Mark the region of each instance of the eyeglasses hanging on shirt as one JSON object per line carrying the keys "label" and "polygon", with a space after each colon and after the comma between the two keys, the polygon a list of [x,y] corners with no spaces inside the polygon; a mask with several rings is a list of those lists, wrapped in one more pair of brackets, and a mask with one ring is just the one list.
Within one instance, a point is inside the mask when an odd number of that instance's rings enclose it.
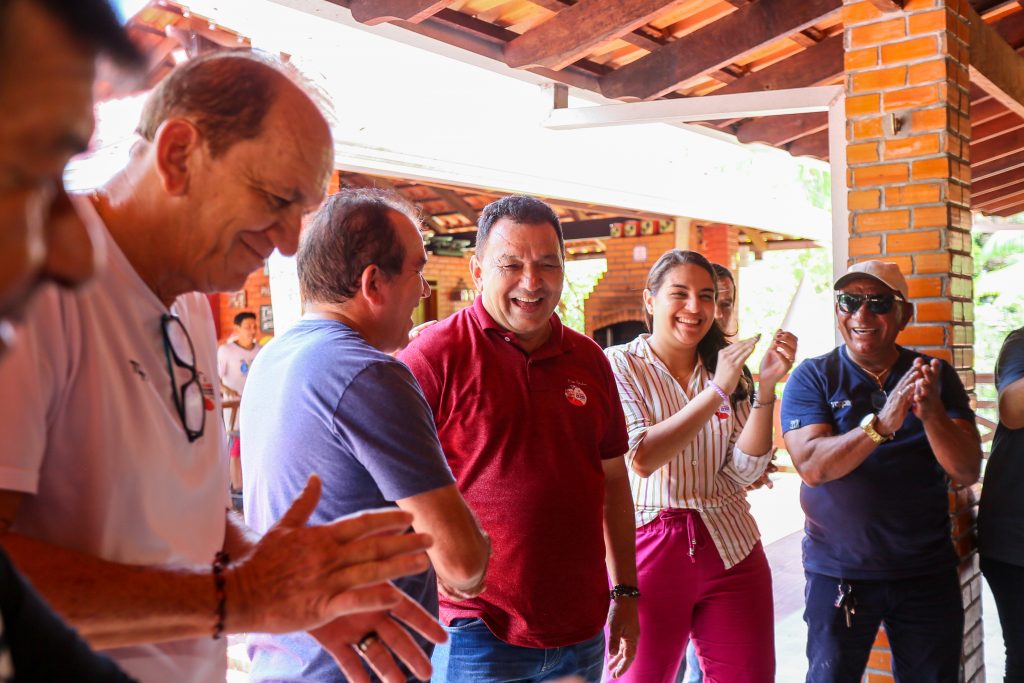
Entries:
{"label": "eyeglasses hanging on shirt", "polygon": [[[205,425],[206,413],[202,391],[196,367],[194,347],[186,329],[178,316],[171,314],[164,314],[161,319],[163,340],[168,372],[171,378],[172,390],[175,406],[189,442],[194,442],[203,435]],[[179,373],[184,376],[185,381],[179,384]]]}

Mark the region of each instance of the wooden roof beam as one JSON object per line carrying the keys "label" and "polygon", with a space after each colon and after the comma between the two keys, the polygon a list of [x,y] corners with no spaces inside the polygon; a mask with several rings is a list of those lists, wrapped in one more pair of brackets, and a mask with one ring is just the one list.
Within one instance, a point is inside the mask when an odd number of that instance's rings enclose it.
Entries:
{"label": "wooden roof beam", "polygon": [[974,9],[969,7],[970,39],[970,79],[1009,109],[1020,116],[1024,116],[1024,60],[995,28],[985,23]]}
{"label": "wooden roof beam", "polygon": [[1019,185],[1024,185],[1024,168],[1019,168],[1003,174],[993,176],[981,181],[972,183],[971,190],[972,203],[977,204],[982,204],[991,197],[986,197],[986,195],[991,195],[996,192],[1006,193],[1007,188],[1012,188]]}
{"label": "wooden roof beam", "polygon": [[512,40],[504,48],[505,61],[510,67],[541,66],[559,70],[585,57],[600,45],[623,36],[648,23],[654,18],[682,4],[687,0],[580,0],[576,4],[566,7],[543,23]]}
{"label": "wooden roof beam", "polygon": [[983,180],[1015,169],[1024,167],[1024,149],[1013,153],[1007,156],[985,162],[973,161],[971,168],[972,182]]}
{"label": "wooden roof beam", "polygon": [[464,216],[474,225],[478,222],[480,214],[478,210],[473,207],[460,195],[456,192],[447,188],[432,186],[431,187],[435,193],[456,212]]}
{"label": "wooden roof beam", "polygon": [[821,159],[829,159],[829,137],[827,129],[799,139],[789,145],[788,150],[793,156],[809,156]]}
{"label": "wooden roof beam", "polygon": [[877,9],[883,12],[891,12],[903,9],[905,3],[904,0],[869,0]]}
{"label": "wooden roof beam", "polygon": [[679,88],[682,83],[698,75],[719,69],[756,50],[817,23],[838,12],[841,6],[841,0],[757,0],[752,3],[693,33],[671,42],[646,56],[603,76],[600,81],[601,93],[608,97],[648,99],[662,96]]}
{"label": "wooden roof beam", "polygon": [[357,21],[371,26],[392,21],[406,21],[412,23],[418,23],[432,16],[449,4],[449,0],[352,0],[349,5],[353,18]]}
{"label": "wooden roof beam", "polygon": [[736,130],[735,134],[738,140],[743,143],[749,143],[760,142],[772,145],[781,145],[811,134],[819,132],[828,128],[828,112],[817,112],[796,115],[764,117],[750,120],[740,125]]}

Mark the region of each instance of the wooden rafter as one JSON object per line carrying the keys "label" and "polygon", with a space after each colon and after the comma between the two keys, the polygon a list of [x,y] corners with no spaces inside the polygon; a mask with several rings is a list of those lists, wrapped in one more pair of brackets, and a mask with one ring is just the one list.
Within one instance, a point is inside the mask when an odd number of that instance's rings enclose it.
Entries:
{"label": "wooden rafter", "polygon": [[715,91],[715,95],[768,90],[776,90],[817,85],[836,80],[843,72],[843,35],[838,33],[793,56],[739,79]]}
{"label": "wooden rafter", "polygon": [[970,36],[970,79],[1006,107],[1018,115],[1024,116],[1024,60],[995,28],[985,23],[973,8],[969,10]]}
{"label": "wooden rafter", "polygon": [[1024,149],[1024,129],[1016,129],[1007,133],[979,142],[970,144],[970,156],[972,163],[982,164],[1012,155],[1015,151]]}
{"label": "wooden rafter", "polygon": [[677,89],[689,79],[732,63],[747,54],[823,20],[837,12],[842,0],[758,0],[685,37],[674,41],[652,53],[602,77],[600,83],[602,94],[612,98],[630,97],[644,99],[656,98]]}
{"label": "wooden rafter", "polygon": [[1003,157],[986,162],[981,162],[975,161],[972,165],[971,169],[972,173],[972,181],[980,181],[1015,169],[1024,167],[1024,149]]}
{"label": "wooden rafter", "polygon": [[394,21],[404,21],[412,23],[418,23],[430,17],[445,7],[451,0],[352,0],[349,5],[353,18],[362,23],[372,25]]}
{"label": "wooden rafter", "polygon": [[789,145],[788,150],[793,156],[809,156],[821,159],[827,159],[829,156],[829,146],[828,129],[800,138]]}
{"label": "wooden rafter", "polygon": [[974,124],[972,120],[971,137],[972,143],[981,142],[985,140],[1009,133],[1020,128],[1024,128],[1024,119],[1012,112],[1007,112],[1002,116],[998,117],[981,124]]}
{"label": "wooden rafter", "polygon": [[991,177],[976,183],[972,183],[971,192],[972,203],[979,205],[983,204],[992,197],[1013,191],[1017,188],[1024,188],[1024,169],[1018,169],[1004,174]]}
{"label": "wooden rafter", "polygon": [[454,210],[467,218],[471,224],[476,224],[479,219],[479,211],[473,207],[460,195],[455,191],[442,187],[432,186],[433,191]]}
{"label": "wooden rafter", "polygon": [[869,0],[876,8],[883,12],[892,12],[903,9],[904,4],[904,0]]}
{"label": "wooden rafter", "polygon": [[559,70],[588,55],[599,45],[628,34],[685,1],[679,0],[581,0],[574,5],[565,8],[543,23],[509,42],[504,49],[505,62],[513,67],[536,65]]}

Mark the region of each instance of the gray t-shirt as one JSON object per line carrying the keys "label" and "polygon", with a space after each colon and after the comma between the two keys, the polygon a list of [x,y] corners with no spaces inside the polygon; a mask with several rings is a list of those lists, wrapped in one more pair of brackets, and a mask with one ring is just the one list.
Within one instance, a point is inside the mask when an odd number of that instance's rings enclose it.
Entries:
{"label": "gray t-shirt", "polygon": [[[415,378],[403,363],[367,344],[354,330],[340,322],[327,320],[302,320],[266,346],[250,372],[241,404],[240,423],[246,523],[263,533],[283,515],[312,472],[321,476],[324,492],[310,522],[323,523],[364,509],[394,506],[393,502],[455,483],[438,441],[432,415]],[[333,659],[306,634],[275,636],[253,634],[248,640],[252,665],[251,681],[276,680],[345,681]],[[437,615],[437,590],[433,570],[394,582],[429,611]]]}
{"label": "gray t-shirt", "polygon": [[[978,517],[979,549],[981,556],[1024,567],[1024,429],[1010,429],[1000,422],[996,431],[983,485]],[[1009,334],[1003,345],[996,366],[995,379],[997,390],[1002,390],[1014,382],[1024,378],[1024,327]]]}

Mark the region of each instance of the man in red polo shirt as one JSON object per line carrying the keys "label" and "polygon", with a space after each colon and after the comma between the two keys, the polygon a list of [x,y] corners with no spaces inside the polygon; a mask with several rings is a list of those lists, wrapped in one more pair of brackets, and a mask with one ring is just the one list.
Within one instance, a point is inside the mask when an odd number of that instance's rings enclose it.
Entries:
{"label": "man in red polo shirt", "polygon": [[[487,591],[473,599],[453,600],[441,595],[440,612],[451,639],[435,650],[432,662],[438,681],[459,682],[540,681],[574,674],[595,682],[601,679],[605,621],[609,628],[609,670],[623,673],[634,657],[639,634],[632,502],[623,457],[628,447],[624,419],[610,366],[594,341],[562,325],[554,310],[561,296],[564,274],[564,244],[559,219],[549,206],[533,197],[513,196],[497,200],[483,209],[471,271],[480,295],[472,306],[426,330],[400,354],[417,378],[432,409],[440,440],[461,492],[494,542]],[[614,584],[609,611],[609,583]]]}

